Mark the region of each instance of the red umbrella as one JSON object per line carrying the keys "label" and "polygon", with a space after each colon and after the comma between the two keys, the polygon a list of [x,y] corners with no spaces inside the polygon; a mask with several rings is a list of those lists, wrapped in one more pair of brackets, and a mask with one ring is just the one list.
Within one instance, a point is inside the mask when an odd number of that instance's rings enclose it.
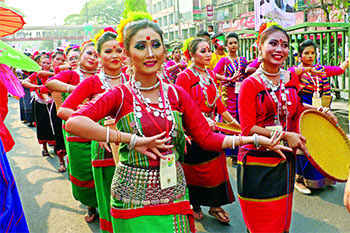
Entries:
{"label": "red umbrella", "polygon": [[18,14],[11,10],[1,6],[0,9],[0,38],[14,33],[23,28],[23,26],[25,23],[22,16]]}

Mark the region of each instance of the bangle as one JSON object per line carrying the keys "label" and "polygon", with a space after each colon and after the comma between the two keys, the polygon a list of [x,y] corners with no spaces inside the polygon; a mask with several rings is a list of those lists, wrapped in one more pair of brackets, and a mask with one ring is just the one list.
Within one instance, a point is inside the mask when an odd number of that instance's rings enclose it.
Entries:
{"label": "bangle", "polygon": [[233,140],[232,149],[234,150],[235,149],[236,135],[233,135]]}
{"label": "bangle", "polygon": [[121,132],[120,132],[117,130],[116,129],[117,133],[117,142],[116,142],[118,145],[121,141]]}
{"label": "bangle", "polygon": [[270,138],[272,138],[274,134],[276,131],[277,130],[272,130],[270,134]]}
{"label": "bangle", "polygon": [[129,151],[130,150],[134,149],[138,138],[139,137],[135,134],[134,133],[131,137],[130,142],[128,146]]}
{"label": "bangle", "polygon": [[106,143],[109,143],[110,132],[110,128],[111,127],[107,126],[106,137]]}
{"label": "bangle", "polygon": [[67,89],[67,93],[70,93],[70,87],[72,86],[68,85]]}
{"label": "bangle", "polygon": [[239,135],[239,146],[243,146],[243,140],[241,135]]}
{"label": "bangle", "polygon": [[257,148],[259,148],[260,147],[259,142],[258,135],[257,134],[253,134],[254,143],[254,147]]}
{"label": "bangle", "polygon": [[323,112],[323,107],[321,106],[317,108],[317,111]]}
{"label": "bangle", "polygon": [[306,68],[302,67],[302,72],[305,73],[305,69]]}

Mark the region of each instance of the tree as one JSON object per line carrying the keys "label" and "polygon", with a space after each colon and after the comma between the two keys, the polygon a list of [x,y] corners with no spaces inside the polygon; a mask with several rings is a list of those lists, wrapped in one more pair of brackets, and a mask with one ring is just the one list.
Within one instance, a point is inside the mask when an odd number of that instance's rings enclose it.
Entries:
{"label": "tree", "polygon": [[[325,14],[326,20],[326,22],[330,22],[330,11],[332,10],[332,6],[333,6],[339,10],[344,10],[345,12],[349,10],[348,9],[350,5],[348,0],[320,0],[321,7],[323,10]],[[338,17],[344,17],[343,15],[339,14]]]}
{"label": "tree", "polygon": [[80,25],[88,22],[90,24],[102,24],[113,25],[118,24],[122,13],[124,8],[123,5],[123,1],[109,0],[90,0],[87,4],[87,8],[85,4],[79,14],[74,14],[70,15],[65,18],[65,25]]}
{"label": "tree", "polygon": [[125,5],[125,8],[122,14],[122,17],[125,18],[127,17],[128,12],[133,11],[140,11],[147,12],[147,5],[145,0],[125,0],[124,7]]}

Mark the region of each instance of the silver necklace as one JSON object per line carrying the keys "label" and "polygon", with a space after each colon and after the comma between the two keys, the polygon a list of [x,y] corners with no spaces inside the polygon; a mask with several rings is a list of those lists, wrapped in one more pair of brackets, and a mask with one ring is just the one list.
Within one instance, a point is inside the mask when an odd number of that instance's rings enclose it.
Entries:
{"label": "silver necklace", "polygon": [[97,72],[97,70],[89,71],[87,71],[81,68],[81,67],[77,68],[82,72],[84,73],[88,73],[93,74]]}
{"label": "silver necklace", "polygon": [[[164,119],[166,118],[168,121],[172,122],[172,126],[170,132],[169,130],[169,135],[173,137],[177,137],[177,132],[175,131],[176,125],[175,118],[168,98],[167,92],[165,91],[165,85],[161,84],[163,88],[163,92],[165,101],[165,103],[163,103],[163,101],[160,95],[160,93],[158,93],[158,105],[159,109],[154,107],[150,105],[151,101],[149,98],[145,98],[141,93],[141,89],[136,86],[136,82],[133,76],[130,81],[131,85],[131,87],[134,91],[137,97],[145,106],[146,111],[153,114],[156,117],[160,117]],[[142,108],[139,103],[136,99],[134,95],[133,94],[134,120],[137,131],[141,136],[145,137],[141,129],[139,121],[136,119],[138,119],[142,118],[143,114],[142,113]],[[160,81],[157,82],[160,83]]]}
{"label": "silver necklace", "polygon": [[282,70],[279,66],[279,71],[276,73],[270,73],[263,69],[261,64],[259,67],[259,68],[261,72],[265,75],[270,76],[277,76],[281,74]]}
{"label": "silver necklace", "polygon": [[136,81],[136,83],[134,80],[135,86],[135,87],[140,90],[143,91],[147,91],[155,89],[159,86],[160,83],[158,79],[157,78],[157,82],[153,85],[149,87],[142,87],[142,83],[140,81]]}
{"label": "silver necklace", "polygon": [[117,79],[121,77],[122,76],[122,72],[119,72],[121,73],[115,76],[107,75],[105,72],[104,74],[106,78],[111,79]]}

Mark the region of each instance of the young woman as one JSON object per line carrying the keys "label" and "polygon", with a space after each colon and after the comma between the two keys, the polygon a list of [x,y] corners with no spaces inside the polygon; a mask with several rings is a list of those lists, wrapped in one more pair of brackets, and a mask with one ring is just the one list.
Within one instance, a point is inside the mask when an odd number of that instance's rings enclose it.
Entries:
{"label": "young woman", "polygon": [[231,33],[226,36],[226,46],[229,52],[229,55],[220,59],[214,69],[214,72],[221,75],[225,75],[226,78],[231,80],[227,82],[223,81],[222,93],[225,94],[222,99],[228,111],[234,118],[238,119],[238,96],[239,90],[241,83],[247,76],[245,72],[247,65],[247,61],[245,57],[238,56],[239,42],[239,36],[235,33]]}
{"label": "young woman", "polygon": [[[320,107],[322,102],[321,98],[324,96],[331,96],[331,90],[328,78],[329,77],[335,76],[343,74],[349,65],[349,61],[348,59],[339,66],[325,66],[314,64],[316,53],[316,44],[311,40],[306,40],[299,45],[299,55],[301,63],[298,67],[292,67],[291,71],[299,75],[301,89],[299,94],[303,103],[315,106],[316,107]],[[312,165],[304,155],[297,155],[296,179],[295,188],[300,192],[304,194],[311,194],[311,190],[309,188],[319,189],[327,185],[334,185],[335,181],[325,177]],[[323,106],[327,108],[331,106]]]}
{"label": "young woman", "polygon": [[170,77],[172,83],[175,83],[179,73],[187,68],[187,63],[181,60],[182,56],[181,51],[181,47],[177,46],[173,48],[173,60],[169,60],[166,65],[166,69],[169,77]]}
{"label": "young woman", "polygon": [[[219,152],[213,152],[204,150],[194,141],[192,145],[188,145],[188,153],[185,157],[182,166],[184,170],[186,178],[186,182],[189,190],[190,202],[193,207],[195,220],[202,220],[203,216],[200,205],[211,206],[209,213],[217,218],[220,222],[229,223],[228,213],[223,210],[220,206],[230,203],[234,201],[234,197],[229,178],[226,165],[226,158],[224,154]],[[215,112],[219,113],[228,122],[236,123],[234,119],[226,109],[219,97],[216,76],[213,72],[205,67],[210,64],[210,60],[212,55],[209,44],[204,38],[195,38],[190,43],[188,47],[189,54],[194,62],[191,66],[179,75],[176,84],[182,87],[190,95],[206,118],[210,127],[215,130]],[[203,169],[209,172],[203,173]]]}
{"label": "young woman", "polygon": [[[95,187],[93,179],[91,163],[91,140],[86,140],[64,132],[66,143],[67,154],[69,163],[69,168],[70,178],[72,186],[72,190],[74,198],[83,204],[88,207],[88,212],[84,218],[86,222],[90,223],[94,221],[97,214],[96,210],[97,204]],[[63,100],[75,89],[77,85],[85,79],[93,75],[97,72],[98,58],[95,50],[94,43],[91,42],[84,45],[81,51],[79,65],[76,70],[68,70],[60,72],[46,82],[46,87],[52,91],[62,92]]]}
{"label": "young woman", "polygon": [[47,82],[48,76],[43,76],[39,74],[44,73],[50,72],[51,60],[49,55],[42,55],[40,58],[41,71],[34,73],[27,78],[22,82],[23,87],[30,88],[35,91],[34,113],[35,119],[37,126],[37,137],[39,144],[42,144],[42,156],[48,156],[49,154],[47,147],[48,142],[51,146],[55,144],[54,137],[54,127],[52,123],[51,117],[52,103],[52,98],[47,95],[40,92],[40,88]]}
{"label": "young woman", "polygon": [[[83,80],[74,91],[65,101],[62,105],[58,114],[63,120],[67,120],[69,117],[86,98],[90,100],[97,95],[128,81],[128,76],[123,73],[121,69],[123,63],[124,57],[123,49],[122,48],[116,39],[117,35],[116,33],[107,28],[108,29],[103,30],[103,34],[99,33],[95,38],[96,48],[101,64],[102,69],[100,73]],[[113,232],[110,210],[110,188],[115,168],[115,164],[113,157],[109,148],[105,149],[100,147],[96,141],[92,141],[92,169],[95,183],[97,200],[99,210],[100,226],[102,232]]]}
{"label": "young woman", "polygon": [[[239,144],[239,137],[228,137],[213,133],[199,110],[193,101],[183,89],[171,84],[166,84],[158,77],[157,73],[164,61],[164,50],[162,33],[160,27],[150,20],[151,16],[147,14],[147,19],[142,19],[146,13],[130,12],[126,20],[122,21],[118,28],[118,37],[124,45],[126,53],[135,67],[135,72],[128,82],[117,88],[112,89],[92,103],[86,104],[70,117],[65,128],[72,133],[91,140],[104,141],[112,143],[121,143],[119,150],[119,163],[116,168],[111,188],[112,197],[111,204],[111,211],[114,232],[171,232],[178,231],[185,232],[194,231],[194,224],[188,216],[192,214],[186,190],[186,185],[183,171],[177,160],[183,157],[185,142],[183,126],[195,140],[207,149],[218,150],[224,147],[232,147],[233,143]],[[95,122],[106,116],[116,117],[117,130],[107,129]],[[260,136],[255,138],[262,144],[271,144],[271,149],[282,149],[275,141]],[[253,137],[241,138],[244,143],[253,143]],[[167,138],[163,140],[153,140],[165,134]],[[151,143],[140,146],[146,141],[152,139]],[[170,145],[163,144],[170,141]],[[160,133],[162,134],[149,138]]]}
{"label": "young woman", "polygon": [[[242,83],[239,96],[239,105],[240,121],[243,135],[251,135],[255,133],[266,136],[270,136],[275,132],[284,134],[283,139],[286,144],[295,150],[300,149],[307,153],[305,145],[305,138],[299,134],[295,133],[298,117],[305,108],[317,109],[312,106],[303,106],[298,95],[299,81],[297,76],[281,69],[280,67],[288,56],[289,48],[289,36],[281,27],[272,26],[262,32],[259,43],[259,48],[262,58],[262,64],[256,72]],[[288,232],[291,219],[296,157],[295,153],[286,152],[284,157],[264,147],[257,149],[249,145],[240,148],[237,173],[238,191],[243,217],[249,232]],[[334,118],[330,110],[327,114]]]}

